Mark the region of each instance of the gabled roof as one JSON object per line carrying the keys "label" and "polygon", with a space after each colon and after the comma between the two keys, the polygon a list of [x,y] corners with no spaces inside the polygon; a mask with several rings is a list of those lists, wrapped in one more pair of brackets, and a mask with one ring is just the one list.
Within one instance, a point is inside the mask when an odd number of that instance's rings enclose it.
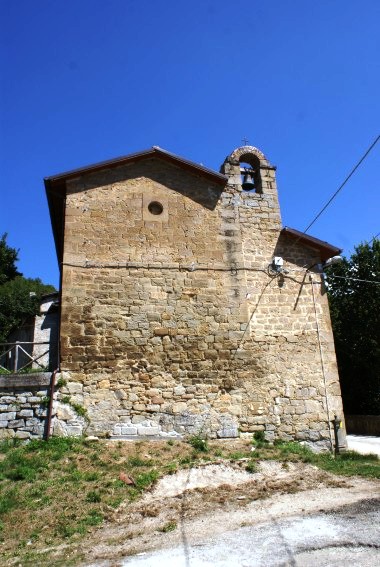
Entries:
{"label": "gabled roof", "polygon": [[56,248],[58,259],[61,260],[63,256],[63,245],[64,217],[65,213],[64,206],[64,200],[66,192],[66,181],[85,175],[134,163],[151,158],[157,158],[165,161],[183,169],[194,175],[205,178],[214,183],[224,187],[228,180],[227,176],[162,149],[157,146],[153,146],[152,148],[135,153],[80,168],[59,174],[47,177],[44,180]]}
{"label": "gabled roof", "polygon": [[[66,181],[85,175],[130,164],[147,159],[154,158],[163,160],[187,171],[194,175],[205,178],[223,187],[228,183],[228,177],[222,174],[162,149],[155,145],[153,148],[80,168],[44,178],[58,260],[61,261],[63,254],[65,208]],[[302,244],[318,250],[323,261],[340,253],[341,249],[321,240],[286,226],[280,233],[294,239]]]}
{"label": "gabled roof", "polygon": [[317,249],[320,253],[321,260],[324,261],[336,255],[339,255],[343,250],[327,242],[314,237],[289,227],[284,227],[281,232],[281,234],[291,238],[302,244],[312,248]]}
{"label": "gabled roof", "polygon": [[222,185],[226,184],[228,180],[227,176],[169,152],[157,146],[153,146],[152,148],[135,153],[94,164],[45,178],[45,186],[51,186],[57,183],[91,173],[124,165],[154,157],[167,161],[200,176],[208,178],[214,182]]}

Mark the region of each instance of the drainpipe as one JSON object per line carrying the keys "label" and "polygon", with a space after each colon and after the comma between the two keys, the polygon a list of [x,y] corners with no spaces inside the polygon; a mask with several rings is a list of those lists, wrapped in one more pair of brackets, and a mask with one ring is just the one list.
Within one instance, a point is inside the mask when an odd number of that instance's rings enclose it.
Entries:
{"label": "drainpipe", "polygon": [[58,369],[54,370],[51,377],[50,388],[49,402],[48,409],[46,426],[45,431],[45,440],[48,441],[50,437],[51,427],[52,414],[53,406],[53,401],[54,391],[55,385],[56,375],[59,371],[59,367]]}
{"label": "drainpipe", "polygon": [[312,276],[310,273],[309,277],[311,284],[312,288],[312,292],[313,302],[317,332],[321,364],[324,386],[325,398],[326,402],[327,418],[330,440],[331,447],[331,451],[334,452],[334,446],[333,437],[331,429],[331,425],[330,412],[327,389],[326,375],[322,348],[320,332],[317,310],[316,305],[316,301],[314,289],[314,281]]}

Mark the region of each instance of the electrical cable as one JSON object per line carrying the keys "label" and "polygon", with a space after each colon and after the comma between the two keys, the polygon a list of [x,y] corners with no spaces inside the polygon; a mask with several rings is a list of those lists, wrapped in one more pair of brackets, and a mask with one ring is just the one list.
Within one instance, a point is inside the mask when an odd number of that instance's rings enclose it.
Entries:
{"label": "electrical cable", "polygon": [[380,232],[379,232],[367,243],[370,244],[380,235]]}
{"label": "electrical cable", "polygon": [[361,158],[342,183],[329,200],[315,217],[303,232],[305,235],[311,227],[327,208],[330,204],[335,198],[358,168],[378,142],[380,138],[380,134],[369,147]]}
{"label": "electrical cable", "polygon": [[374,281],[356,278],[354,278],[346,276],[340,276],[332,274],[326,274],[327,278],[328,279],[332,278],[336,278],[348,280],[356,281],[360,282],[369,283],[380,285],[380,281]]}

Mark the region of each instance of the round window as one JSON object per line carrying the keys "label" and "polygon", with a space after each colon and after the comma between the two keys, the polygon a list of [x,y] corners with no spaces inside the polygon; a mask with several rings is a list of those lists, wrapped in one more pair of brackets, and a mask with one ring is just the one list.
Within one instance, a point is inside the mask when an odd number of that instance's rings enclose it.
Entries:
{"label": "round window", "polygon": [[149,212],[154,215],[158,215],[162,214],[163,210],[163,208],[162,204],[157,201],[151,201],[153,202],[149,203],[148,208]]}

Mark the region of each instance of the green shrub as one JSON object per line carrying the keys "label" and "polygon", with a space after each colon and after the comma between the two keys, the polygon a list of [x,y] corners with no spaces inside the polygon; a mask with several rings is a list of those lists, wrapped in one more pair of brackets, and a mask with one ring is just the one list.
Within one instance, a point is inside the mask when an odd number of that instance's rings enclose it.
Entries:
{"label": "green shrub", "polygon": [[264,447],[264,446],[268,445],[268,441],[265,438],[265,432],[263,431],[256,431],[253,436],[252,443],[255,447],[260,448]]}
{"label": "green shrub", "polygon": [[193,436],[188,439],[188,443],[197,451],[202,452],[208,452],[209,449],[207,440],[202,434],[198,434]]}

